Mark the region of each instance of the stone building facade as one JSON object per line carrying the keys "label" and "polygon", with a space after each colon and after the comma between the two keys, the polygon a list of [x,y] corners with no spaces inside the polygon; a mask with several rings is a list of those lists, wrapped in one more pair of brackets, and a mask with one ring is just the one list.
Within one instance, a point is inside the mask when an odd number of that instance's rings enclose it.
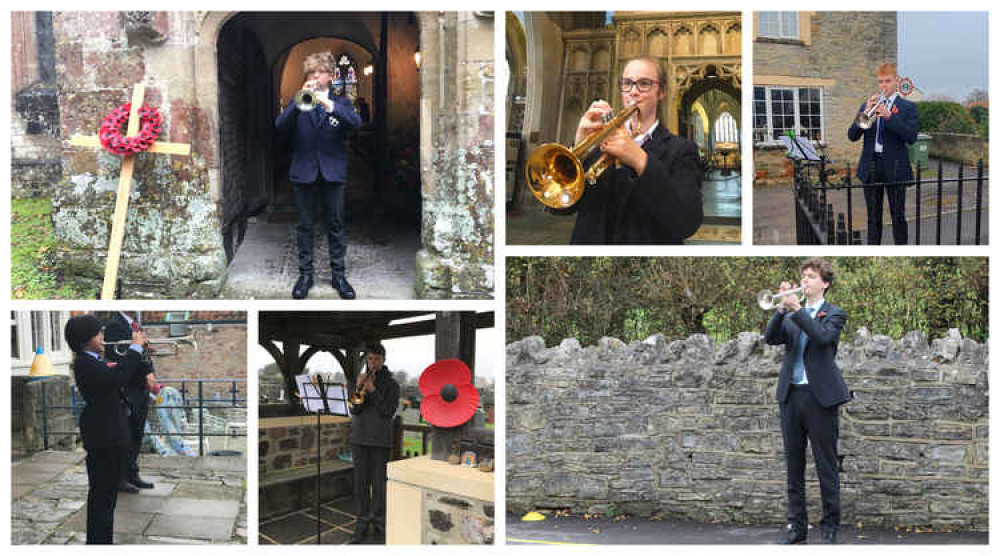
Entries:
{"label": "stone building facade", "polygon": [[192,156],[140,155],[136,163],[120,272],[124,297],[216,297],[225,285],[227,270],[254,215],[282,202],[272,122],[287,88],[282,86],[283,71],[295,45],[319,38],[343,40],[345,52],[359,52],[357,63],[373,62],[374,78],[366,85],[376,120],[369,147],[375,195],[387,194],[401,161],[389,158],[393,140],[409,143],[398,148],[415,154],[420,191],[406,202],[422,224],[416,261],[414,292],[421,297],[491,297],[493,288],[493,20],[490,12],[363,13],[355,12],[18,12],[13,15],[12,146],[14,196],[51,196],[61,273],[87,287],[101,282],[121,159],[97,149],[70,148],[67,140],[74,135],[95,135],[106,113],[127,101],[135,84],[145,84],[147,102],[159,109],[165,121],[164,140],[192,144]]}
{"label": "stone building facade", "polygon": [[[746,332],[718,347],[704,334],[668,343],[660,334],[628,345],[611,337],[584,349],[574,338],[548,349],[540,337],[530,337],[507,345],[507,511],[519,512],[537,508],[560,508],[582,513],[620,513],[705,522],[778,524],[786,522],[785,465],[775,389],[784,348],[764,345],[758,332]],[[862,523],[867,527],[908,527],[984,531],[988,529],[988,347],[951,331],[947,337],[931,341],[914,331],[897,341],[861,329],[853,340],[842,339],[836,362],[855,398],[840,409],[841,496],[843,523]],[[809,507],[819,516],[819,488],[810,456],[806,480]]]}
{"label": "stone building facade", "polygon": [[849,163],[853,167],[859,159],[861,144],[848,142],[847,133],[861,103],[876,91],[875,71],[880,63],[897,61],[897,14],[893,12],[754,12],[754,128],[753,139],[756,183],[791,183],[791,171],[785,160],[785,151],[776,138],[791,128],[799,136],[806,135],[824,147],[827,157],[840,168]]}

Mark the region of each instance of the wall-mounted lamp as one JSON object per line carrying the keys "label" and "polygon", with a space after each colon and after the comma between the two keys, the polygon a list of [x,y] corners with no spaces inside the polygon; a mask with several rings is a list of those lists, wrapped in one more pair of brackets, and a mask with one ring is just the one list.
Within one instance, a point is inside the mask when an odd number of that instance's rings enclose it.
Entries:
{"label": "wall-mounted lamp", "polygon": [[418,49],[414,54],[414,60],[417,68],[419,69],[421,65],[421,59],[422,61],[421,53]]}
{"label": "wall-mounted lamp", "polygon": [[366,76],[370,76],[373,72],[373,65],[369,64],[365,66],[363,70],[363,74]]}

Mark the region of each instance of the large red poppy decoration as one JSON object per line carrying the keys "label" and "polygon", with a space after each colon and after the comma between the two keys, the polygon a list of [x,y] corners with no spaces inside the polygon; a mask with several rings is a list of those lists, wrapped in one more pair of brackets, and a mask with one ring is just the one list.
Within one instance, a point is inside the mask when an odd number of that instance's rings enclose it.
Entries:
{"label": "large red poppy decoration", "polygon": [[421,405],[422,416],[433,425],[446,428],[459,426],[471,419],[479,405],[479,393],[471,383],[472,375],[467,365],[457,358],[435,362],[424,370],[420,377],[418,385],[423,398]]}

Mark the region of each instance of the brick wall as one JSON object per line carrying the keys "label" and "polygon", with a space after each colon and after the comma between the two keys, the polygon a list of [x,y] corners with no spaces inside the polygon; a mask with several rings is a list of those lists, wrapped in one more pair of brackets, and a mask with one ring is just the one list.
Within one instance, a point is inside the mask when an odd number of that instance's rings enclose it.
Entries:
{"label": "brick wall", "polygon": [[[560,346],[546,349],[542,338],[532,337],[507,345],[507,510],[518,512],[534,508],[568,508],[575,512],[604,513],[612,504],[622,513],[702,521],[759,524],[784,523],[786,502],[783,445],[774,393],[784,348],[762,345],[759,333],[745,333],[719,347],[704,334],[668,343],[659,335],[629,345],[604,337],[597,346],[582,348],[576,340],[564,340]],[[844,456],[841,476],[843,521],[868,526],[909,526],[986,531],[988,526],[988,348],[954,332],[931,343],[916,331],[897,341],[860,330],[854,340],[842,339],[837,362],[855,399],[841,408],[839,455]],[[810,510],[819,516],[819,490],[810,456],[806,485]]]}

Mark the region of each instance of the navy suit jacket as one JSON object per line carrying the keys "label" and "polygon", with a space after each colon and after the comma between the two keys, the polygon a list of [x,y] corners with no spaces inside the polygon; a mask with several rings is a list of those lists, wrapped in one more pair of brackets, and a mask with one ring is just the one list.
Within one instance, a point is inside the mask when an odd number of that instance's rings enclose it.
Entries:
{"label": "navy suit jacket", "polygon": [[362,123],[348,98],[343,96],[331,95],[330,99],[334,104],[334,113],[329,115],[321,105],[309,112],[298,111],[293,101],[278,117],[275,126],[280,133],[291,134],[292,162],[289,172],[289,180],[294,183],[314,183],[321,175],[327,182],[345,182],[347,177],[347,154],[343,143],[348,130],[360,127]]}
{"label": "navy suit jacket", "polygon": [[[127,400],[136,415],[146,415],[149,402],[147,380],[146,375],[150,374],[155,372],[151,361],[142,361],[143,371],[134,373],[123,388]],[[130,323],[119,312],[115,312],[105,323],[105,342],[111,342],[130,339],[132,335],[132,329]],[[118,362],[126,357],[117,354],[116,348],[126,348],[130,346],[108,346],[105,355],[109,361]],[[125,353],[126,356],[135,350],[128,349]]]}
{"label": "navy suit jacket", "polygon": [[819,405],[825,408],[837,406],[851,400],[851,395],[835,362],[840,334],[847,318],[845,311],[825,301],[814,319],[804,307],[793,313],[784,313],[777,311],[770,321],[764,335],[765,342],[770,345],[786,345],[785,355],[779,375],[776,396],[778,403],[785,403],[790,388],[801,332],[805,332],[808,339],[803,356],[810,392]]}
{"label": "navy suit jacket", "polygon": [[121,395],[121,389],[130,381],[139,376],[145,377],[145,368],[137,351],[128,350],[126,357],[113,366],[82,353],[76,355],[72,365],[76,384],[86,403],[80,418],[80,430],[85,451],[116,446],[128,445],[131,441],[127,421],[128,409]]}
{"label": "navy suit jacket", "polygon": [[[915,142],[918,134],[918,119],[916,105],[898,95],[890,111],[895,109],[899,111],[883,121],[883,157],[885,164],[886,179],[888,182],[912,180],[913,176],[907,146]],[[864,137],[862,153],[859,161],[856,175],[864,183],[869,183],[873,163],[877,129],[877,123],[866,130],[861,129],[853,121],[848,131],[848,139],[853,142]],[[861,105],[859,112],[865,110],[865,104]]]}

